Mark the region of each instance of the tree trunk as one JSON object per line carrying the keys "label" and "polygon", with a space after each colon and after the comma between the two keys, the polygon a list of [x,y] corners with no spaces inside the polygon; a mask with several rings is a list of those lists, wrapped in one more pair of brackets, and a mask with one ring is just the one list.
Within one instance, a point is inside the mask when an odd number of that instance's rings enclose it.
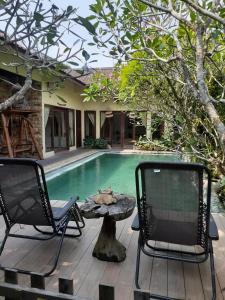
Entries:
{"label": "tree trunk", "polygon": [[211,96],[209,94],[208,88],[205,81],[204,57],[203,37],[204,31],[204,25],[200,23],[199,23],[197,28],[196,43],[196,71],[198,87],[200,99],[201,102],[205,107],[210,119],[214,125],[218,134],[222,148],[225,152],[225,126],[221,120],[219,115],[213,103],[212,102]]}
{"label": "tree trunk", "polygon": [[3,111],[7,109],[12,106],[12,105],[17,103],[19,101],[24,99],[24,97],[26,94],[30,89],[32,85],[32,70],[30,69],[28,69],[26,73],[26,78],[24,84],[19,91],[18,91],[13,95],[7,99],[2,103],[0,103],[0,111]]}

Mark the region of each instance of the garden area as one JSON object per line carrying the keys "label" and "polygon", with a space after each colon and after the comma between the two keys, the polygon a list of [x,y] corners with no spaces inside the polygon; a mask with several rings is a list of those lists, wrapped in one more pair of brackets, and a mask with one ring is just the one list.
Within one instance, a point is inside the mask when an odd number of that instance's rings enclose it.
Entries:
{"label": "garden area", "polygon": [[[94,44],[103,49],[118,62],[110,76],[97,73],[93,78],[92,84],[83,91],[84,101],[100,101],[105,102],[113,100],[117,103],[121,103],[131,111],[135,111],[137,116],[142,110],[150,113],[152,117],[147,133],[136,141],[135,146],[139,150],[162,151],[177,151],[183,153],[190,161],[201,162],[210,168],[217,183],[217,190],[221,200],[224,200],[225,186],[224,176],[225,172],[224,162],[225,146],[225,123],[224,96],[225,89],[224,62],[225,51],[224,46],[224,9],[220,2],[206,1],[199,5],[191,1],[150,1],[146,0],[136,1],[98,1],[90,6],[92,14],[84,25],[93,37]],[[164,134],[159,134],[161,125],[161,130]]]}
{"label": "garden area", "polygon": [[[225,10],[223,0],[201,0],[88,0],[74,4],[74,0],[0,0],[0,200],[0,241],[0,295],[16,299],[42,298],[112,300],[161,299],[222,300],[225,296],[225,208]],[[16,239],[8,244],[8,237]]]}

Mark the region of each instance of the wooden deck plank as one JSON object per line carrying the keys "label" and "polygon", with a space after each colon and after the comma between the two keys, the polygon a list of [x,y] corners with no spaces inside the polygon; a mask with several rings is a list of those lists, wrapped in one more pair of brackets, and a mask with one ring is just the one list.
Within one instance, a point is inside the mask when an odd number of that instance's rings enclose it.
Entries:
{"label": "wooden deck plank", "polygon": [[[47,280],[47,287],[54,290],[55,281],[55,277],[62,277],[72,279],[74,279],[74,287],[75,293],[79,289],[85,275],[86,270],[88,273],[88,267],[92,262],[92,253],[95,242],[97,238],[98,232],[97,228],[98,228],[100,224],[99,220],[87,220],[86,226],[83,230],[82,236],[75,241],[69,238],[65,240],[66,243],[63,248],[56,271],[53,277],[49,280]],[[68,248],[68,243],[70,245]]]}
{"label": "wooden deck plank", "polygon": [[[201,278],[200,274],[199,265],[194,263],[183,263],[184,271],[184,277],[185,287],[186,299],[195,300],[201,300],[205,299],[203,289]],[[181,246],[182,251],[187,251],[194,252],[195,248],[191,246]]]}
{"label": "wooden deck plank", "polygon": [[[127,257],[125,261],[121,263],[111,263],[100,261],[92,257],[92,252],[102,223],[102,219],[85,220],[87,224],[83,231],[83,235],[77,239],[65,239],[62,251],[57,269],[53,275],[46,280],[47,289],[57,291],[57,279],[59,276],[74,280],[74,286],[75,294],[93,299],[98,299],[98,287],[99,283],[104,283],[115,287],[115,300],[129,300],[133,299],[134,280],[135,272],[138,232],[133,232],[130,227],[133,217],[132,215],[130,218],[117,223],[117,237],[127,248]],[[169,261],[161,259],[153,259],[145,255],[141,255],[140,270],[140,284],[142,289],[149,290],[149,286],[152,293],[163,295],[180,299],[200,300],[205,299],[209,300],[211,295],[210,274],[208,263],[199,265]],[[30,267],[36,271],[42,271],[50,265],[52,257],[52,253],[55,249],[55,241],[46,242],[17,239],[10,239],[3,254],[0,258],[0,262],[4,260],[4,265]],[[215,263],[217,276],[217,299],[221,300],[224,299],[225,288],[225,218],[223,214],[216,214],[215,219],[218,225],[221,240],[214,242]],[[23,275],[19,277],[19,282],[24,285],[27,285],[27,277]],[[3,230],[0,230],[0,236],[3,236]],[[4,225],[1,217],[0,224]],[[2,280],[2,273],[0,273],[0,280]],[[21,229],[17,226],[16,231]]]}
{"label": "wooden deck plank", "polygon": [[[101,282],[102,284],[101,280],[102,278],[107,264],[106,263],[95,258],[93,258],[91,267],[90,267],[89,271],[83,281],[83,283],[78,291],[77,295],[83,297],[87,297],[91,295],[92,295],[93,299],[98,299],[98,294],[99,290],[98,287]],[[121,222],[117,222],[116,227],[116,231],[117,239],[120,239],[121,234],[124,228],[126,223],[130,221],[126,220],[125,222],[119,221]],[[92,283],[95,282],[95,284]]]}
{"label": "wooden deck plank", "polygon": [[197,264],[184,263],[184,276],[185,284],[186,298],[184,299],[197,300],[203,300],[204,298],[204,294],[202,289],[202,285],[199,273],[199,268]]}
{"label": "wooden deck plank", "polygon": [[218,284],[221,290],[223,298],[225,298],[225,249],[225,234],[224,221],[225,217],[221,214],[213,214],[215,220],[218,228],[219,238],[219,240],[213,243],[214,247],[214,253],[215,267],[218,280]]}
{"label": "wooden deck plank", "polygon": [[[120,273],[121,269],[123,265],[124,264],[120,263],[109,262],[106,267],[104,271],[103,275],[101,279],[101,284],[115,285],[118,277]],[[121,243],[127,248],[129,247],[129,245],[133,232],[131,229],[131,223],[133,219],[134,218],[129,218],[125,223],[125,227],[124,225],[123,230],[118,238]]]}
{"label": "wooden deck plank", "polygon": [[[150,285],[152,273],[153,265],[153,258],[142,253],[141,254],[140,262],[139,275],[139,284],[142,290],[150,290]],[[135,285],[133,285],[133,289],[136,289]],[[135,258],[135,264],[136,262],[136,256]],[[154,274],[153,275],[154,277]]]}
{"label": "wooden deck plank", "polygon": [[[185,289],[184,276],[184,272],[183,263],[179,261],[176,261],[168,260],[168,297],[170,297],[178,299],[185,299]],[[181,249],[182,248],[178,245],[173,245],[169,244],[169,249],[180,251]]]}
{"label": "wooden deck plank", "polygon": [[[168,294],[168,263],[167,259],[155,258],[153,258],[152,274],[151,278],[150,287],[150,293],[155,294],[163,296],[167,296]],[[169,248],[167,243],[156,242],[155,246],[157,247],[161,247],[165,249]]]}

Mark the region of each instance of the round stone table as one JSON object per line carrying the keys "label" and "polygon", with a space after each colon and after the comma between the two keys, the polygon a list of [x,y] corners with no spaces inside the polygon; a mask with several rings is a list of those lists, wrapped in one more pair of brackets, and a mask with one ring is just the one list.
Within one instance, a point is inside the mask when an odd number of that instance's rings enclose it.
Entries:
{"label": "round stone table", "polygon": [[94,200],[95,200],[96,195],[90,196],[88,197],[83,205],[81,205],[80,209],[83,216],[88,219],[91,218],[98,218],[103,217],[103,223],[95,246],[92,255],[97,258],[101,260],[115,262],[119,262],[123,261],[126,257],[126,249],[116,238],[116,221],[119,221],[129,217],[132,213],[134,209],[136,202],[135,197],[129,196],[125,194],[113,194],[118,199],[117,203],[109,204],[111,205],[101,204],[96,204]]}

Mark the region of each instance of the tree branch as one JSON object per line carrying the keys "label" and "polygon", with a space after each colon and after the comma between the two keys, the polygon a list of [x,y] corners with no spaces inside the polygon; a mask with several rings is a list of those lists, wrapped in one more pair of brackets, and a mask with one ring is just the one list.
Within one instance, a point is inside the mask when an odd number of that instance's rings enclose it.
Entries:
{"label": "tree branch", "polygon": [[194,2],[190,0],[180,0],[183,2],[187,4],[193,8],[198,12],[203,15],[207,16],[215,20],[216,21],[220,22],[223,25],[225,25],[225,19],[222,18],[218,15],[214,13],[213,13],[210,11],[203,8]]}

